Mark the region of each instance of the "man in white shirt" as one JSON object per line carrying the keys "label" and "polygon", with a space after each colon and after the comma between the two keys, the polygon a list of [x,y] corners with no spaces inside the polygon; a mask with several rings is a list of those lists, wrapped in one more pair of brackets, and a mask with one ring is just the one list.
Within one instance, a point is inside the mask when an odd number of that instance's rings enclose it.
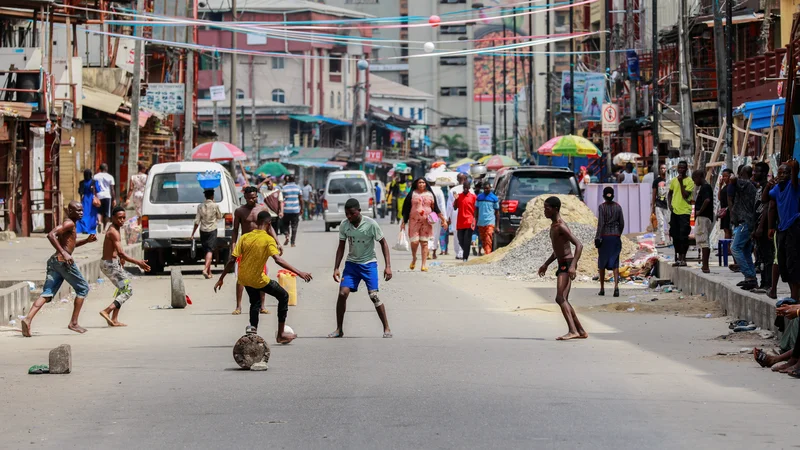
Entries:
{"label": "man in white shirt", "polygon": [[110,220],[112,207],[116,206],[115,185],[114,177],[108,173],[108,164],[102,163],[98,172],[93,178],[96,183],[97,191],[96,195],[101,204],[98,210],[98,224],[102,223],[102,232],[105,232],[110,224]]}
{"label": "man in white shirt", "polygon": [[309,180],[304,180],[302,190],[302,201],[304,202],[303,215],[303,220],[309,220],[310,216],[312,212],[310,209],[311,201],[311,193],[313,192],[313,188],[308,181]]}

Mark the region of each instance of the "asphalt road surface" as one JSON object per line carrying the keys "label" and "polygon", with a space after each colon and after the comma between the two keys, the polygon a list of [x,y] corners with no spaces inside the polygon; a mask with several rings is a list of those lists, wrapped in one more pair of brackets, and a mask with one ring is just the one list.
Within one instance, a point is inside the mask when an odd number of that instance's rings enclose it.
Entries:
{"label": "asphalt road surface", "polygon": [[[617,313],[582,313],[583,323],[591,335],[586,341],[557,342],[553,339],[566,331],[563,319],[553,303],[553,285],[515,282],[500,278],[451,276],[434,267],[430,273],[408,272],[410,254],[393,254],[395,278],[380,289],[395,338],[382,339],[380,322],[364,290],[350,296],[343,340],[325,338],[335,327],[336,284],[331,277],[338,234],[322,232],[323,222],[302,223],[297,248],[286,248],[286,258],[316,278],[299,287],[299,306],[290,308],[288,322],[301,337],[286,347],[273,344],[269,372],[240,371],[232,358],[232,345],[243,334],[248,315],[234,316],[234,278],[229,276],[221,293],[213,294],[213,280],[203,280],[196,266],[185,278],[193,305],[184,310],[150,310],[151,306],[169,304],[169,276],[145,276],[133,280],[134,297],[119,315],[128,328],[108,329],[98,312],[110,302],[112,289],[107,282],[93,288],[81,317],[88,334],[77,335],[66,330],[71,304],[50,304],[34,321],[34,338],[24,339],[14,331],[0,331],[0,376],[4,401],[0,416],[0,448],[159,449],[277,448],[296,449],[571,449],[788,448],[800,446],[798,415],[800,382],[756,367],[752,360],[712,357],[720,350],[741,346],[712,339],[727,331],[725,320]],[[48,350],[64,342],[73,346],[73,374],[27,376],[30,365],[47,363]],[[574,305],[598,304],[595,284],[573,288]],[[276,302],[269,301],[271,314],[262,318],[260,334],[274,344]],[[397,228],[382,222],[391,244]]]}

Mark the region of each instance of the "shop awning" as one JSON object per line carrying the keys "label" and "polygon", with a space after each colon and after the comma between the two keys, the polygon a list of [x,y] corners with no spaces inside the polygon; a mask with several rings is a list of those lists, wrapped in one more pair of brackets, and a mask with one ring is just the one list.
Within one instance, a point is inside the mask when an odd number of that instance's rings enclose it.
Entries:
{"label": "shop awning", "polygon": [[402,128],[383,122],[373,122],[373,124],[379,127],[385,128],[387,130],[397,132],[405,132],[406,130]]}
{"label": "shop awning", "polygon": [[82,90],[83,96],[82,101],[82,105],[108,114],[116,114],[124,101],[124,98],[100,89],[89,86],[83,86]]}
{"label": "shop awning", "polygon": [[294,165],[300,167],[306,168],[310,168],[331,169],[338,170],[342,168],[340,165],[331,163],[326,159],[300,159],[296,160],[289,160],[284,164],[290,165]]}
{"label": "shop awning", "polygon": [[775,126],[783,126],[784,110],[786,100],[779,97],[778,99],[747,102],[735,109],[734,116],[742,116],[748,119],[752,113],[753,122],[750,129],[757,130],[769,129],[771,118],[774,106],[775,114]]}
{"label": "shop awning", "polygon": [[319,115],[290,115],[289,117],[292,119],[307,123],[314,123],[323,122],[339,126],[349,126],[351,122],[348,122],[328,117]]}
{"label": "shop awning", "polygon": [[[763,13],[747,12],[749,13],[738,14],[732,17],[732,22],[734,25],[739,24],[752,22],[763,21],[764,17]],[[703,21],[702,23],[710,27],[714,27],[714,20]],[[725,26],[726,19],[723,16],[722,25]]]}

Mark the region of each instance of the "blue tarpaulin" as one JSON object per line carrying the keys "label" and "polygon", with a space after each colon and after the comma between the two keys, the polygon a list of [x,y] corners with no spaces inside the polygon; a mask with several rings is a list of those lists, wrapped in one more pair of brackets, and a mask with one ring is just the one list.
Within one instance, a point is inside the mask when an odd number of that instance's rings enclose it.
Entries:
{"label": "blue tarpaulin", "polygon": [[742,116],[748,119],[752,113],[753,122],[750,127],[753,130],[769,129],[772,112],[774,107],[776,115],[775,120],[775,126],[783,126],[785,99],[777,98],[779,99],[748,102],[744,103],[733,111],[735,116]]}
{"label": "blue tarpaulin", "polygon": [[342,126],[346,126],[350,125],[350,122],[340,120],[332,118],[319,115],[290,115],[290,118],[296,120],[308,123],[313,123],[324,122],[335,125]]}

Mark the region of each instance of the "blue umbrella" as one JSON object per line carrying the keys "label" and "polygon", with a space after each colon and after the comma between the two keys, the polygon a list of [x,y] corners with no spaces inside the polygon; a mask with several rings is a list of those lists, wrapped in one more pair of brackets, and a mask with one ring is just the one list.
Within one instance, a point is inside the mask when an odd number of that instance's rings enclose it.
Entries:
{"label": "blue umbrella", "polygon": [[470,173],[470,168],[473,163],[466,163],[461,165],[456,168],[456,172],[458,172],[468,174]]}

